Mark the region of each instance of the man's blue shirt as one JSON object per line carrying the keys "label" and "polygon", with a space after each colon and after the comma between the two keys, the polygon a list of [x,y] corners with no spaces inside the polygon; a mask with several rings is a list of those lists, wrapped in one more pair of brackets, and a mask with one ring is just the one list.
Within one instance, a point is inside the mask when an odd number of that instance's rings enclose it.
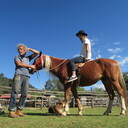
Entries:
{"label": "man's blue shirt", "polygon": [[15,71],[15,75],[19,74],[17,75],[21,74],[19,75],[29,76],[30,78],[29,69],[25,67],[23,67],[17,66],[16,63],[17,60],[25,64],[29,65],[30,59],[30,57],[28,56],[17,55],[16,57],[15,55],[14,61],[16,66]]}

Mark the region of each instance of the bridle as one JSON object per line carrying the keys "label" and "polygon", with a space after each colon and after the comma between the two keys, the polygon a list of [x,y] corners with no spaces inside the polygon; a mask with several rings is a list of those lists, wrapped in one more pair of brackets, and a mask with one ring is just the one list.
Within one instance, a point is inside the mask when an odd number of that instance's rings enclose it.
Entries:
{"label": "bridle", "polygon": [[44,55],[42,55],[41,54],[40,59],[37,63],[34,64],[35,66],[39,64],[40,63],[42,63],[42,59],[46,56]]}

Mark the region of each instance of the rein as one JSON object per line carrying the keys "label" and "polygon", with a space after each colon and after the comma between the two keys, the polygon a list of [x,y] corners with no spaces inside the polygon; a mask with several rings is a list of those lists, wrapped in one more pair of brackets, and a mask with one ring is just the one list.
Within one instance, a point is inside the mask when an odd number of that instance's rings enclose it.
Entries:
{"label": "rein", "polygon": [[42,86],[40,79],[39,78],[40,75],[39,72],[36,72],[37,79],[42,89],[43,88],[43,84]]}
{"label": "rein", "polygon": [[65,60],[63,61],[58,65],[51,69],[49,69],[50,71],[55,69],[62,65],[67,59],[63,59]]}

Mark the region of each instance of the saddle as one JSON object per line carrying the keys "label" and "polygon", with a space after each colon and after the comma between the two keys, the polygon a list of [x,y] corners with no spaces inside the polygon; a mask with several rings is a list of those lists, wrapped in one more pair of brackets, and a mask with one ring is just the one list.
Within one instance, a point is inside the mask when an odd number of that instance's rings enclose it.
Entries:
{"label": "saddle", "polygon": [[77,63],[75,64],[77,69],[82,67],[82,65],[83,67],[85,63]]}
{"label": "saddle", "polygon": [[77,69],[78,69],[84,66],[84,64],[88,63],[88,62],[91,60],[87,61],[83,63],[77,63],[75,64]]}

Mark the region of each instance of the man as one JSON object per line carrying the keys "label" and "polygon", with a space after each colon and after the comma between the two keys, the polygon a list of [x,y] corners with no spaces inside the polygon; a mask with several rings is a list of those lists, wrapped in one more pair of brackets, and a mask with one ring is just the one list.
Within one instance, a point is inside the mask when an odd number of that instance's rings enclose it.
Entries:
{"label": "man", "polygon": [[87,37],[88,34],[86,33],[82,30],[81,30],[75,35],[81,40],[82,44],[82,48],[79,56],[72,59],[70,61],[72,71],[72,75],[67,82],[71,82],[78,79],[78,77],[76,75],[76,68],[75,63],[83,63],[89,61],[91,58],[91,45],[90,41]]}
{"label": "man", "polygon": [[[9,117],[15,118],[21,116],[19,117],[23,117],[27,115],[23,114],[23,112],[22,112],[26,97],[27,97],[27,95],[29,84],[29,80],[30,76],[29,72],[29,68],[35,69],[35,65],[29,65],[29,61],[31,60],[38,55],[39,52],[33,49],[29,48],[27,48],[27,46],[23,44],[18,44],[17,50],[18,48],[19,55],[15,56],[14,60],[16,68],[15,67],[14,83],[13,88],[12,86],[12,91],[10,100],[9,109],[8,107],[9,113]],[[20,89],[21,89],[21,96],[19,102],[17,106],[17,110],[15,114],[15,112],[16,102],[18,94]],[[26,53],[29,51],[33,52],[33,54],[29,56],[26,56]]]}

